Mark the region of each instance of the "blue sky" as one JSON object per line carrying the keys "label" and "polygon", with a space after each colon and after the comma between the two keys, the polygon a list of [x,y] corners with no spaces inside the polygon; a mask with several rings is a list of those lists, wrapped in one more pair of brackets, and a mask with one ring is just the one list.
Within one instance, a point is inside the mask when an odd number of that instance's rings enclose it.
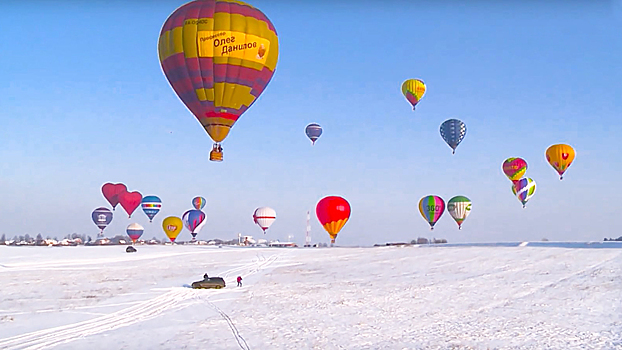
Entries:
{"label": "blue sky", "polygon": [[[622,78],[622,7],[619,2],[600,1],[496,2],[420,1],[253,1],[274,23],[279,36],[280,54],[276,72],[262,96],[238,121],[223,144],[225,161],[217,164],[208,160],[212,141],[175,94],[162,73],[157,55],[157,41],[162,23],[183,2],[162,0],[153,2],[11,1],[0,3],[0,24],[3,34],[0,62],[0,158],[1,233],[60,236],[75,232],[96,235],[98,230],[90,219],[91,210],[108,204],[99,190],[104,182],[124,182],[130,189],[162,197],[164,207],[151,224],[139,208],[130,220],[118,209],[106,235],[124,233],[127,225],[135,221],[146,227],[145,238],[164,237],[160,223],[168,215],[182,216],[196,194],[206,197],[208,222],[197,238],[234,238],[238,234],[263,235],[251,219],[255,207],[269,206],[277,210],[277,219],[265,237],[304,242],[307,210],[312,211],[312,242],[330,241],[313,214],[316,202],[326,195],[341,195],[351,203],[352,217],[336,239],[340,245],[365,245],[435,236],[454,242],[537,240],[595,240],[620,236],[617,199],[622,190],[619,139],[622,111],[619,95]],[[473,211],[460,230],[446,212],[432,233],[417,209],[418,199],[430,193],[447,199],[462,194],[473,200]],[[510,191],[511,182],[501,172],[502,160],[517,155],[528,161],[527,175],[537,182],[537,192],[524,210]],[[543,157],[547,146],[557,143],[571,143],[578,156],[562,182]],[[454,156],[439,135],[439,125],[448,118],[459,118],[467,124],[467,135]],[[403,79],[422,78],[429,88],[415,113],[399,91]],[[309,122],[321,123],[325,132],[313,148],[303,132]],[[185,229],[178,239],[191,238]]]}

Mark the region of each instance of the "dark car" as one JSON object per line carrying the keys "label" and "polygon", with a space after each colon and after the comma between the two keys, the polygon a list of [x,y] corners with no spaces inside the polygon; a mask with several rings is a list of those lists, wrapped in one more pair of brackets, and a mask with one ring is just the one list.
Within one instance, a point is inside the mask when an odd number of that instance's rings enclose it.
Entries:
{"label": "dark car", "polygon": [[223,278],[219,277],[208,277],[210,278],[206,278],[201,281],[197,281],[192,283],[192,288],[197,289],[220,289],[226,287],[225,282]]}

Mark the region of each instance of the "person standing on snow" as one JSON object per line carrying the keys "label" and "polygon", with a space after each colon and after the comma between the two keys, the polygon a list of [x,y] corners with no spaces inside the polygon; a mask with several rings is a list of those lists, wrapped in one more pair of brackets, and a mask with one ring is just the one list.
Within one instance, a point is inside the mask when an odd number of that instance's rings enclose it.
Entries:
{"label": "person standing on snow", "polygon": [[241,287],[242,285],[242,278],[243,277],[239,276],[237,278],[237,283],[238,287]]}

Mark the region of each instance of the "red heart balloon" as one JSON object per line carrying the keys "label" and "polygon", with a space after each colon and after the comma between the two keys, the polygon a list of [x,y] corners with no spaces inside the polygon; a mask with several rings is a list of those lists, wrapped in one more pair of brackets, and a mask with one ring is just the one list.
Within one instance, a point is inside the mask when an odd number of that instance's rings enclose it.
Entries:
{"label": "red heart balloon", "polygon": [[119,204],[119,195],[124,192],[127,192],[127,188],[125,184],[119,183],[117,184],[107,183],[102,186],[102,192],[104,196],[111,205],[114,211],[117,204]]}
{"label": "red heart balloon", "polygon": [[135,210],[141,203],[142,199],[142,195],[137,191],[133,192],[125,192],[119,194],[119,203],[124,209],[128,214],[131,219],[131,215]]}
{"label": "red heart balloon", "polygon": [[562,153],[561,155],[563,160],[567,160],[569,156],[569,154],[567,153]]}

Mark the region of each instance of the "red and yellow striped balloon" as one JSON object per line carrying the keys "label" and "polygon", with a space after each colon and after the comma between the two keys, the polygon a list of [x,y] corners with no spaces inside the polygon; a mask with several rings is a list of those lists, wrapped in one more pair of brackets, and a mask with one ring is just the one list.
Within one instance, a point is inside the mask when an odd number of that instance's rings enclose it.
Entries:
{"label": "red and yellow striped balloon", "polygon": [[161,30],[158,47],[160,62],[165,75],[174,90],[182,101],[195,116],[216,144],[224,141],[236,121],[257,99],[272,78],[278,59],[278,40],[275,28],[268,18],[259,10],[244,2],[235,0],[196,0],[181,6],[168,17]]}

